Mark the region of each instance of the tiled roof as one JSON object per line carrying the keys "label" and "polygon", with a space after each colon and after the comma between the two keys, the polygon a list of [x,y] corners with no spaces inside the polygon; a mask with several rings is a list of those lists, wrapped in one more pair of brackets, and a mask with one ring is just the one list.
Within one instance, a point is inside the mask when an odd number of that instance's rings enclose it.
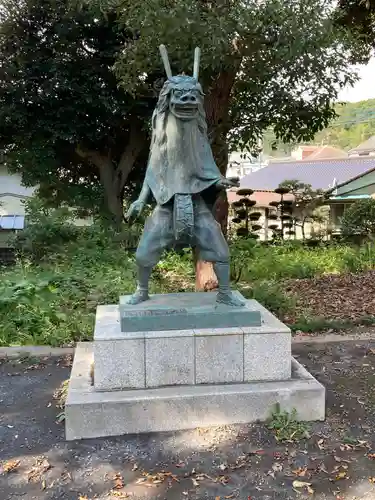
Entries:
{"label": "tiled roof", "polygon": [[374,151],[375,149],[375,135],[373,136],[372,136],[368,139],[356,147],[350,150],[349,153]]}
{"label": "tiled roof", "polygon": [[343,150],[330,146],[325,145],[327,146],[322,146],[318,148],[305,159],[303,160],[306,161],[313,160],[332,159],[347,158],[348,154]]}
{"label": "tiled roof", "polygon": [[327,190],[333,187],[334,182],[340,184],[369,170],[375,168],[375,158],[347,158],[345,159],[310,160],[308,159],[299,161],[270,163],[268,166],[247,175],[242,178],[240,182],[240,187],[248,187],[254,190],[272,191],[278,187],[280,183],[286,180],[296,180],[311,185],[313,189],[322,189]]}
{"label": "tiled roof", "polygon": [[25,218],[23,215],[5,215],[1,216],[0,214],[0,229],[7,230],[17,230],[22,229],[24,228],[24,224]]}

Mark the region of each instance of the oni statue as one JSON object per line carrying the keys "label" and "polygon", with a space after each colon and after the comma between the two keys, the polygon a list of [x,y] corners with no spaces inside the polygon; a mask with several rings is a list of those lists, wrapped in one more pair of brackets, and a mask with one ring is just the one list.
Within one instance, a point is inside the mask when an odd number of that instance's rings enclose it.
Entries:
{"label": "oni statue", "polygon": [[138,276],[137,289],[129,300],[129,304],[136,304],[149,299],[149,280],[153,268],[159,261],[164,250],[178,245],[195,247],[198,253],[198,258],[212,263],[218,280],[217,302],[236,307],[245,305],[230,290],[229,248],[220,228],[212,213],[212,201],[220,190],[229,188],[237,184],[222,176],[214,160],[207,134],[207,127],[203,102],[204,95],[198,79],[200,52],[199,48],[195,49],[193,76],[178,75],[173,77],[171,70],[165,45],[161,45],[160,50],[166,73],[167,79],[160,92],[157,104],[152,117],[152,135],[149,158],[143,186],[139,197],[130,207],[126,215],[129,220],[138,217],[152,194],[157,206],[147,220],[136,253]]}

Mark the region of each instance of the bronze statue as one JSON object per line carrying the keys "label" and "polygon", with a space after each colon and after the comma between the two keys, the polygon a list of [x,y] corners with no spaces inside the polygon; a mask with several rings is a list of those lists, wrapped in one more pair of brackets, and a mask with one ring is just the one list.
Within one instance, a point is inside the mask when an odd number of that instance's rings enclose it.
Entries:
{"label": "bronze statue", "polygon": [[218,280],[219,290],[217,296],[217,302],[233,306],[244,306],[243,302],[233,295],[230,289],[229,248],[218,223],[214,218],[210,204],[213,192],[216,197],[220,189],[230,188],[236,184],[222,176],[214,160],[207,134],[207,127],[203,103],[203,92],[198,80],[200,49],[195,48],[194,68],[193,77],[182,75],[172,76],[166,48],[161,44],[160,50],[167,76],[152,117],[152,136],[149,159],[144,182],[139,198],[131,204],[126,218],[138,217],[152,193],[157,205],[151,216],[147,220],[136,253],[136,259],[138,270],[138,286],[128,303],[136,304],[148,299],[148,284],[152,269],[158,262],[164,249],[171,248],[177,244],[190,245],[196,247],[200,259],[212,262]]}

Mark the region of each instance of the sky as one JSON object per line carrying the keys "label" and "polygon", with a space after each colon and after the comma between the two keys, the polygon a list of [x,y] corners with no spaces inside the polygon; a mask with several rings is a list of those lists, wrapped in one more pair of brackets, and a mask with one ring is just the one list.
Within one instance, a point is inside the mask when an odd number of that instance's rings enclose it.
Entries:
{"label": "sky", "polygon": [[342,101],[356,102],[357,101],[375,98],[375,58],[372,58],[369,63],[365,66],[359,66],[359,73],[360,80],[352,88],[348,87],[342,90],[339,94],[339,100]]}

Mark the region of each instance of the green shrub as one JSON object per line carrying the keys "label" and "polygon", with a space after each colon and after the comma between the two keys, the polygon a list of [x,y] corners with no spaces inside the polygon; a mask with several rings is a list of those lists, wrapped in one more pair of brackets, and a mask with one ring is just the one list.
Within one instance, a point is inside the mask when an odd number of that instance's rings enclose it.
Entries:
{"label": "green shrub", "polygon": [[373,239],[375,236],[375,199],[371,198],[367,199],[359,200],[353,203],[346,209],[341,221],[341,229],[344,237],[351,238],[358,235],[364,238],[369,238]]}
{"label": "green shrub", "polygon": [[295,299],[292,297],[285,294],[281,286],[277,282],[263,280],[265,281],[254,282],[250,287],[244,288],[240,288],[241,293],[248,299],[254,299],[261,303],[265,307],[278,316],[282,316],[286,313],[294,308],[295,304]]}

